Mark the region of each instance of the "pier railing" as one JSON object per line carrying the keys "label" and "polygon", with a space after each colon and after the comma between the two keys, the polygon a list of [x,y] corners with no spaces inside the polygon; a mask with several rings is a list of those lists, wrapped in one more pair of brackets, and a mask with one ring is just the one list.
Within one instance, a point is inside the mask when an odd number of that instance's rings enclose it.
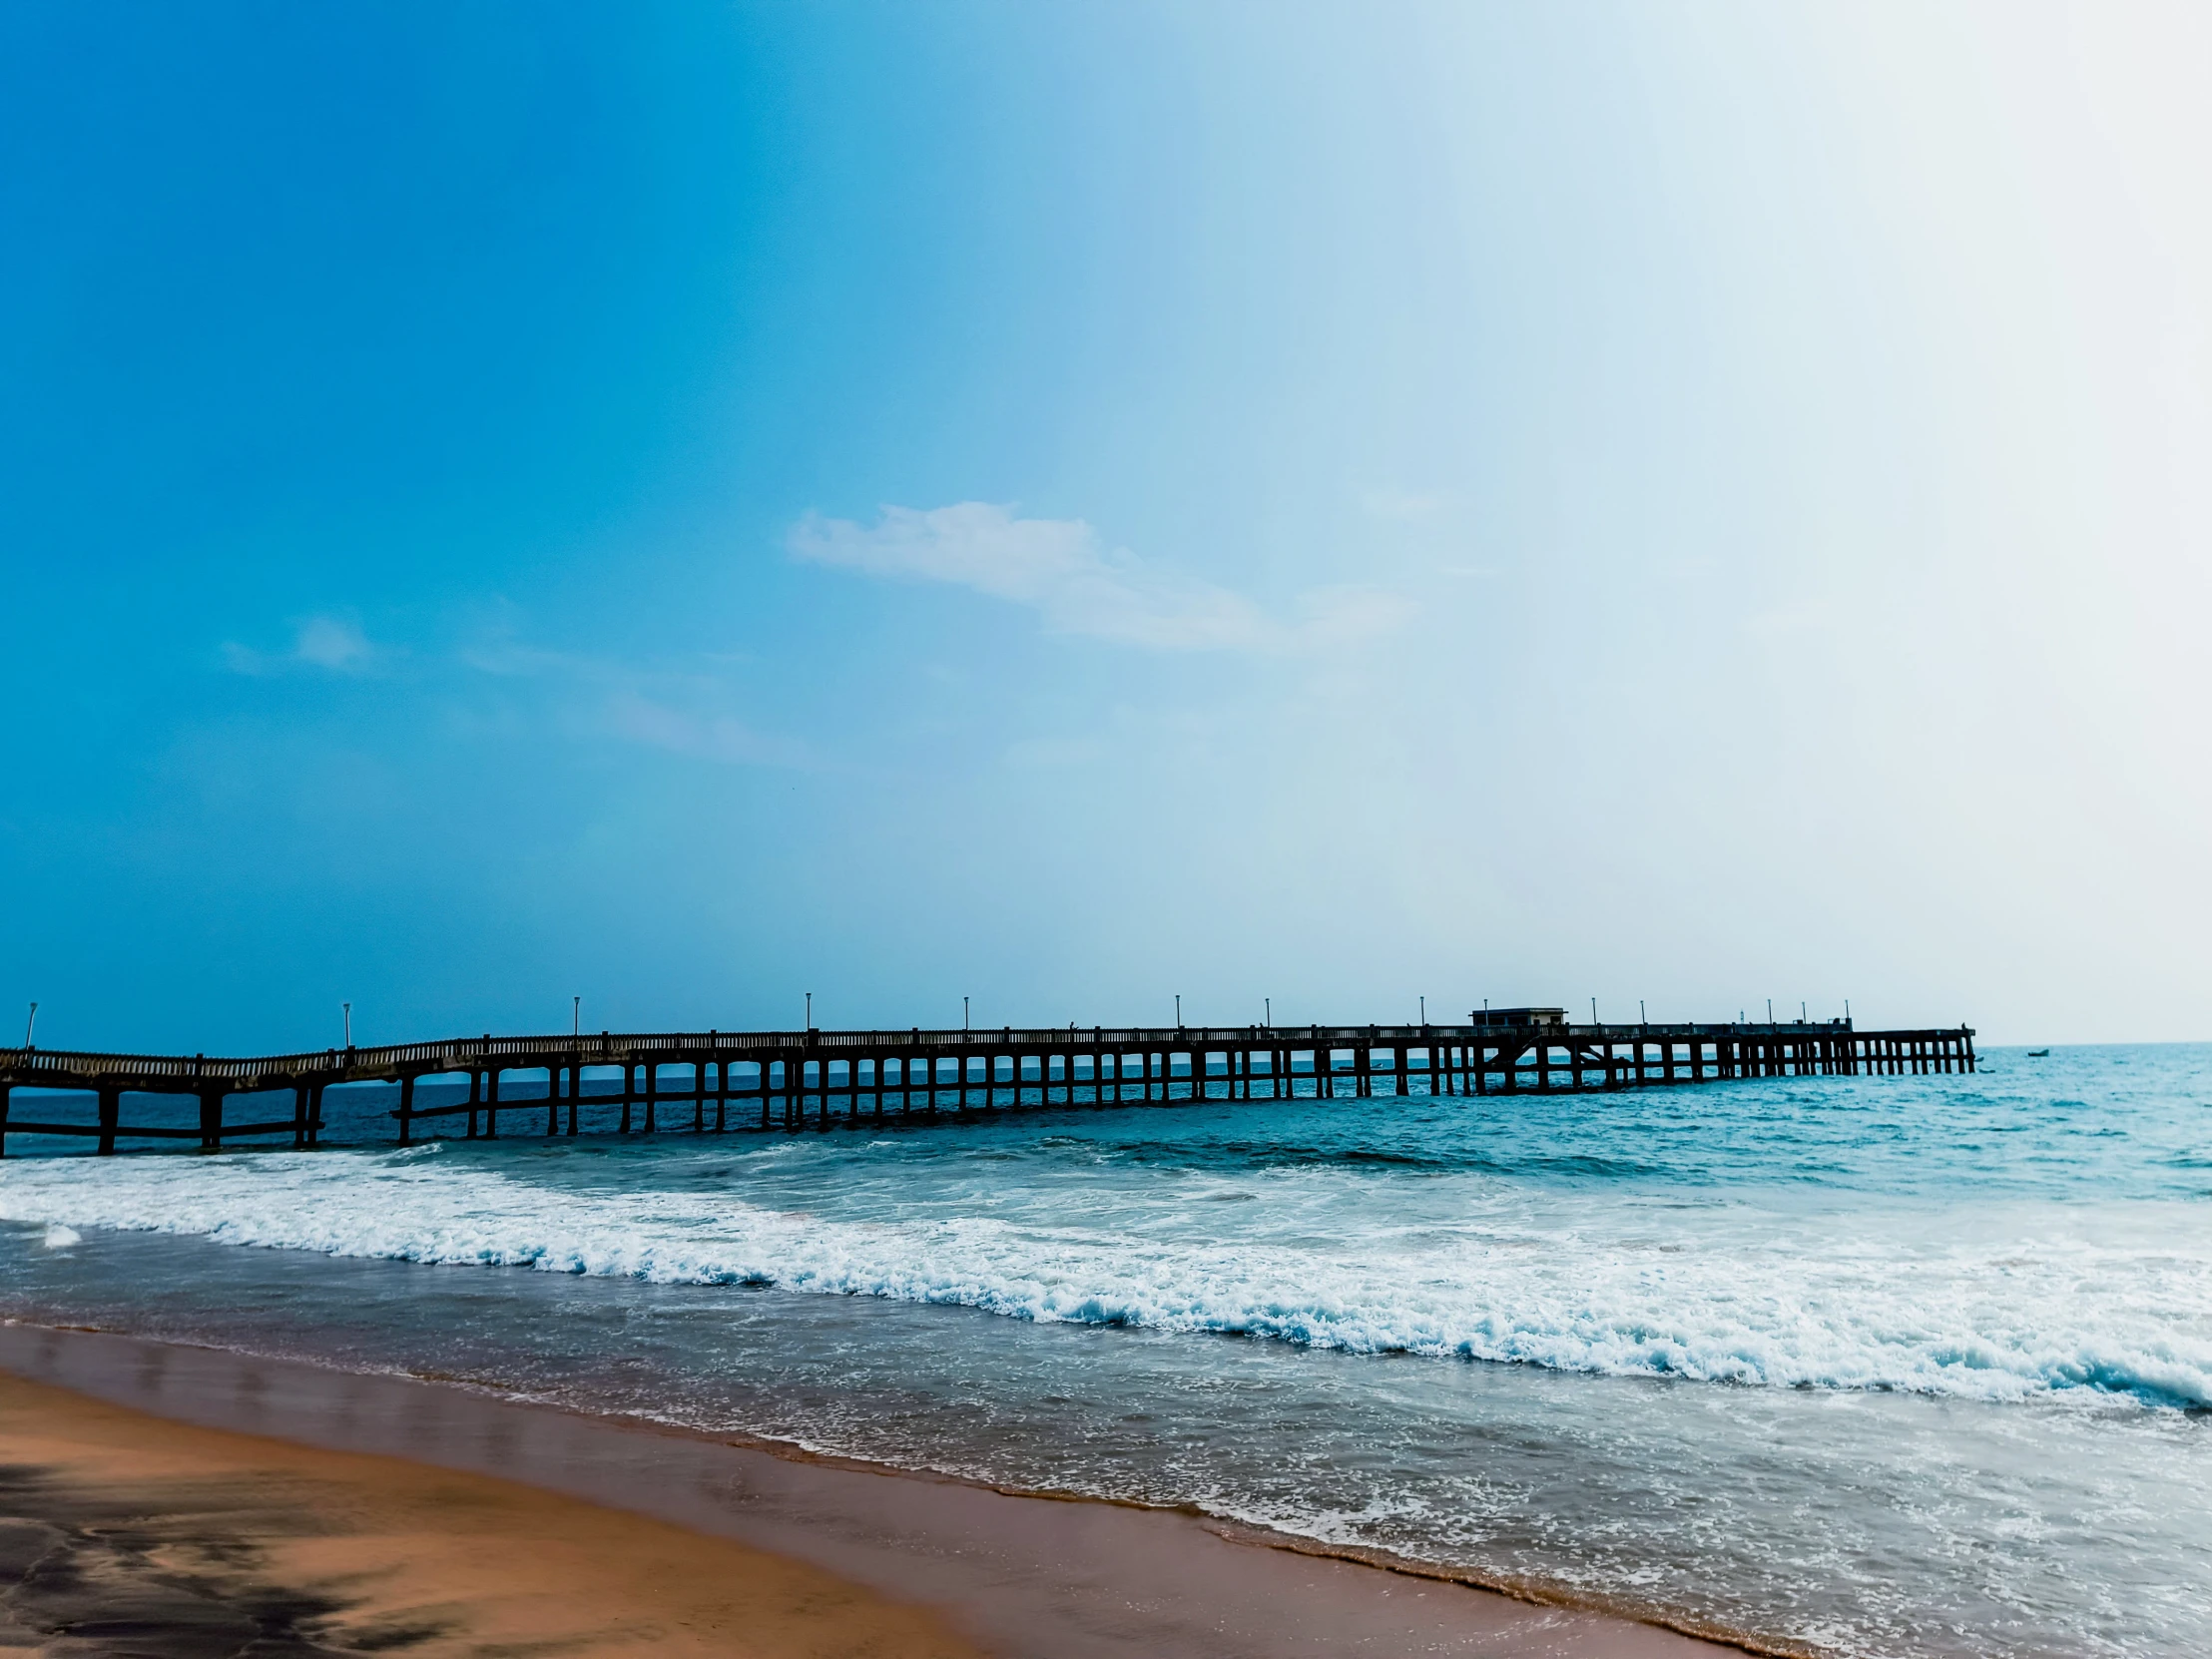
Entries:
{"label": "pier railing", "polygon": [[[397,1084],[396,1139],[410,1142],[419,1123],[466,1117],[466,1135],[498,1135],[500,1114],[543,1113],[547,1135],[582,1131],[585,1114],[617,1113],[614,1132],[658,1131],[666,1111],[689,1105],[692,1130],[729,1128],[733,1103],[765,1127],[830,1120],[840,1101],[847,1115],[1042,1105],[1578,1091],[1682,1085],[1753,1077],[1972,1072],[1976,1061],[1969,1027],[1859,1031],[1849,1022],[1572,1024],[1556,1009],[1512,1009],[1460,1024],[739,1031],[498,1036],[249,1057],[153,1055],[22,1048],[0,1049],[0,1154],[9,1135],[92,1136],[107,1153],[122,1139],[191,1139],[212,1150],[234,1140],[283,1136],[302,1149],[320,1140],[323,1091],[342,1084]],[[96,1122],[69,1123],[15,1116],[14,1090],[89,1092],[97,1098]],[[193,1095],[200,1107],[195,1126],[122,1123],[124,1095]],[[289,1090],[290,1113],[250,1123],[227,1120],[229,1096]],[[417,1105],[416,1084],[438,1076],[466,1080],[465,1100]],[[507,1073],[544,1073],[542,1092],[519,1096],[501,1089]],[[585,1072],[621,1071],[620,1089],[591,1089]]]}

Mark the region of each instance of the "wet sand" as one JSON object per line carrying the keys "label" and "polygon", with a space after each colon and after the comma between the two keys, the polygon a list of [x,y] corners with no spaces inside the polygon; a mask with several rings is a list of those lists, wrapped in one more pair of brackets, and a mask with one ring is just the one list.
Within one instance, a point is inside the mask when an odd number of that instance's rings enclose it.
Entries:
{"label": "wet sand", "polygon": [[765,1551],[500,1479],[169,1421],[0,1374],[0,1646],[77,1655],[302,1655],[397,1651],[437,1659],[466,1655],[741,1655],[794,1659],[850,1655],[905,1659],[974,1659],[934,1612],[896,1603],[818,1569]]}
{"label": "wet sand", "polygon": [[[1057,1500],[784,1454],[756,1445],[597,1419],[425,1381],[357,1375],[109,1335],[0,1325],[0,1570],[15,1628],[0,1627],[0,1647],[45,1645],[57,1654],[292,1654],[375,1651],[486,1655],[675,1653],[1200,1659],[1337,1654],[1537,1655],[1569,1659],[1689,1659],[1738,1651],[1638,1623],[1289,1549],[1203,1517],[1082,1500]],[[51,1640],[62,1614],[130,1623],[133,1606],[200,1620],[206,1635],[152,1644],[124,1633]],[[75,1563],[40,1580],[38,1561]]]}

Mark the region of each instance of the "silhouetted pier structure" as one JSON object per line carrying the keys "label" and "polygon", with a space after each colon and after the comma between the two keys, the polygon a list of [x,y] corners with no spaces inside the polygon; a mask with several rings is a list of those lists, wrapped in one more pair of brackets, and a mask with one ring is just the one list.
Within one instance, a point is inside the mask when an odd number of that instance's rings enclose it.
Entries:
{"label": "silhouetted pier structure", "polygon": [[[1486,1095],[1679,1086],[1757,1077],[1936,1074],[1976,1069],[1970,1028],[1858,1031],[1850,1021],[1704,1024],[1570,1024],[1558,1008],[1519,1008],[1474,1016],[1469,1024],[734,1032],[493,1037],[248,1058],[87,1053],[31,1048],[0,1050],[0,1154],[9,1135],[95,1136],[102,1154],[131,1139],[190,1140],[209,1150],[233,1141],[283,1137],[296,1149],[319,1143],[324,1090],[344,1083],[396,1084],[394,1123],[400,1145],[439,1133],[573,1135],[786,1126],[894,1114],[1181,1101]],[[15,1089],[87,1091],[98,1101],[93,1124],[12,1117]],[[193,1096],[196,1124],[123,1123],[125,1095]],[[230,1096],[289,1091],[289,1114],[234,1123],[226,1115]],[[431,1079],[465,1080],[466,1099],[419,1105],[418,1086]]]}

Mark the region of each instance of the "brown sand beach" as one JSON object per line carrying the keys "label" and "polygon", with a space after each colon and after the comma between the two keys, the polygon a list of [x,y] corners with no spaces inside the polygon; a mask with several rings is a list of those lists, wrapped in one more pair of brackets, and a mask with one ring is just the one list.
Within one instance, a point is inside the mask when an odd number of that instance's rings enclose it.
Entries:
{"label": "brown sand beach", "polygon": [[353,1653],[492,1656],[666,1654],[797,1656],[1443,1654],[1659,1659],[1730,1651],[1650,1626],[1257,1543],[1196,1516],[1017,1494],[777,1454],[761,1447],[590,1419],[455,1387],[94,1334],[6,1325],[0,1338],[0,1646],[74,1656],[263,1656]]}
{"label": "brown sand beach", "polygon": [[956,1659],[976,1652],[930,1611],[897,1603],[809,1565],[734,1542],[488,1476],[177,1423],[13,1377],[0,1376],[0,1570],[9,1587],[0,1606],[0,1644],[70,1653],[187,1655],[402,1652],[423,1655],[729,1655]]}

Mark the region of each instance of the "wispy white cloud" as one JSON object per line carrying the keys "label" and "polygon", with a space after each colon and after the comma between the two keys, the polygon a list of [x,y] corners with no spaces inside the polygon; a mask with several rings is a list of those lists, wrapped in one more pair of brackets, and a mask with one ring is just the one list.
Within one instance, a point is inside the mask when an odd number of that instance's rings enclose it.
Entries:
{"label": "wispy white cloud", "polygon": [[1034,609],[1051,630],[1164,651],[1277,651],[1363,639],[1395,626],[1406,613],[1402,600],[1374,589],[1325,589],[1305,596],[1296,620],[1273,619],[1244,596],[1121,549],[1104,549],[1092,527],[1081,520],[1019,519],[1007,505],[967,502],[928,510],[887,505],[873,527],[810,514],[792,529],[789,545],[803,559],[886,577],[951,583]]}
{"label": "wispy white cloud", "polygon": [[727,764],[786,767],[805,766],[808,759],[804,746],[790,740],[759,733],[730,714],[681,708],[649,697],[631,688],[612,695],[602,708],[607,730],[623,740],[681,755]]}
{"label": "wispy white cloud", "polygon": [[609,659],[527,646],[496,636],[461,651],[459,660],[471,670],[500,680],[538,682],[548,716],[573,734],[620,741],[719,764],[794,767],[814,765],[807,746],[795,740],[762,733],[730,712],[731,690],[715,675],[646,668]]}
{"label": "wispy white cloud", "polygon": [[1396,488],[1381,488],[1367,491],[1362,498],[1363,508],[1370,517],[1385,521],[1410,524],[1433,521],[1444,515],[1453,504],[1453,495],[1444,491],[1413,491]]}
{"label": "wispy white cloud", "polygon": [[1106,745],[1099,739],[1091,737],[1038,737],[1015,741],[1004,750],[1002,758],[1006,765],[1023,768],[1058,768],[1090,765],[1099,762],[1107,753]]}
{"label": "wispy white cloud", "polygon": [[302,668],[343,675],[358,675],[372,670],[387,653],[370,641],[356,623],[344,618],[325,614],[300,619],[295,625],[293,642],[285,651],[263,653],[234,641],[223,644],[225,665],[238,674],[265,676]]}

